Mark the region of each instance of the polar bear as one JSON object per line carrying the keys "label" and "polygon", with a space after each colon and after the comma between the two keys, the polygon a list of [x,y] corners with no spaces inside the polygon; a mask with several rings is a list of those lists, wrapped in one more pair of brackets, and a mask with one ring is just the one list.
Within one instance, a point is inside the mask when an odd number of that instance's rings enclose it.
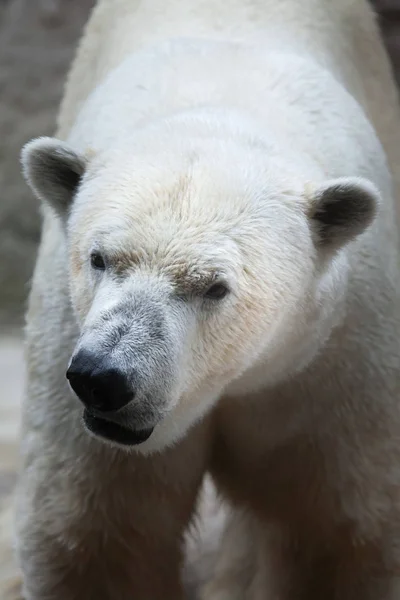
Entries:
{"label": "polar bear", "polygon": [[32,140],[22,151],[25,178],[43,205],[45,225],[26,318],[28,382],[23,421],[22,469],[17,496],[16,545],[24,590],[13,591],[13,599],[177,600],[185,597],[180,578],[184,533],[192,518],[204,473],[210,468],[216,483],[233,508],[214,577],[202,594],[209,599],[242,597],[249,592],[264,598],[332,597],[388,600],[396,583],[399,471],[399,262],[396,206],[399,117],[396,91],[371,11],[366,1],[276,0],[147,0],[143,2],[99,0],[87,27],[65,89],[57,137]]}

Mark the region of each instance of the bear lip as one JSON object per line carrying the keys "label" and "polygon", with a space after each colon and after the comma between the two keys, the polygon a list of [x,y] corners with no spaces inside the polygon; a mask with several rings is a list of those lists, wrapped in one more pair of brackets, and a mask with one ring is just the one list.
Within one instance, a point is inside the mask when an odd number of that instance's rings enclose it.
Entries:
{"label": "bear lip", "polygon": [[114,422],[96,416],[86,409],[85,408],[83,415],[83,420],[86,427],[90,432],[97,436],[124,446],[131,446],[138,445],[146,441],[151,435],[153,433],[154,427],[137,430],[130,429]]}

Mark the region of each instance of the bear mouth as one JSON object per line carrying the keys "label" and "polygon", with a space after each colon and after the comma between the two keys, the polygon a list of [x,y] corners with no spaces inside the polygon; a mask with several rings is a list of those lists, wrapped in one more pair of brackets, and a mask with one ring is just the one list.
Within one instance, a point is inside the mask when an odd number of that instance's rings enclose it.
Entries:
{"label": "bear mouth", "polygon": [[138,445],[146,441],[151,435],[155,427],[138,430],[130,429],[114,422],[112,422],[94,415],[85,409],[83,415],[83,420],[86,427],[89,431],[98,437],[103,438],[109,441],[125,446],[133,446]]}

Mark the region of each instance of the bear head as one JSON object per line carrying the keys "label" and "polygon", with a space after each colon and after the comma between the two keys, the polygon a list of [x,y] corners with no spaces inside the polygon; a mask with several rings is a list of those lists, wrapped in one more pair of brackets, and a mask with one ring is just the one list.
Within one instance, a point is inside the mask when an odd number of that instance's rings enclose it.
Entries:
{"label": "bear head", "polygon": [[32,190],[61,222],[72,302],[81,333],[66,373],[72,388],[84,404],[84,421],[89,432],[111,443],[148,452],[172,444],[209,411],[222,394],[250,388],[272,385],[308,364],[340,320],[345,306],[351,243],[362,234],[374,219],[380,196],[372,183],[363,179],[347,177],[331,180],[288,161],[279,151],[262,142],[214,139],[174,140],[172,134],[162,140],[95,152],[89,156],[54,138],[40,138],[27,143],[22,154],[23,170]]}

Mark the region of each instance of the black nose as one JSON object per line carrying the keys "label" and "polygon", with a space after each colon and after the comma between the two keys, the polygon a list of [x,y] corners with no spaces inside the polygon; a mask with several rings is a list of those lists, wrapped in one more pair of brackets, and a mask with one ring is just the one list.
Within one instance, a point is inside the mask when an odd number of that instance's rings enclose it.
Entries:
{"label": "black nose", "polygon": [[74,392],[87,408],[105,412],[115,411],[127,405],[134,397],[134,391],[125,377],[115,366],[111,365],[107,358],[99,358],[92,354],[82,350],[74,356],[66,375]]}

